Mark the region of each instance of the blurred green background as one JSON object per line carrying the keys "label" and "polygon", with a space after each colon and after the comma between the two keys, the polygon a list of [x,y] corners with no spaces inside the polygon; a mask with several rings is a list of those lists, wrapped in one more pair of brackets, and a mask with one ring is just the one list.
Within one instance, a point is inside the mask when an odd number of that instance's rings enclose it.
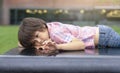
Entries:
{"label": "blurred green background", "polygon": [[7,51],[13,48],[17,47],[18,40],[17,37],[18,30],[18,26],[0,26],[0,54],[3,54]]}

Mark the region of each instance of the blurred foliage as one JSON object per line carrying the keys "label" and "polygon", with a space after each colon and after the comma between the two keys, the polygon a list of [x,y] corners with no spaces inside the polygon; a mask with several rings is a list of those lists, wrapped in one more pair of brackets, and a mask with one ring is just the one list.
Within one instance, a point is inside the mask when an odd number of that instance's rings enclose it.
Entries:
{"label": "blurred foliage", "polygon": [[0,54],[2,54],[12,48],[18,47],[17,46],[17,42],[18,42],[17,38],[18,26],[0,26]]}

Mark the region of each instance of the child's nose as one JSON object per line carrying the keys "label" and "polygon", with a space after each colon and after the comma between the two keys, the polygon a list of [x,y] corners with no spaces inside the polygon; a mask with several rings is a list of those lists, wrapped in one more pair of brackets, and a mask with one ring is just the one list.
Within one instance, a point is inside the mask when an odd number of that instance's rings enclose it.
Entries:
{"label": "child's nose", "polygon": [[37,42],[42,43],[44,41],[40,39],[36,39]]}
{"label": "child's nose", "polygon": [[42,48],[39,46],[35,46],[36,49]]}
{"label": "child's nose", "polygon": [[40,39],[36,39],[37,42],[40,42]]}

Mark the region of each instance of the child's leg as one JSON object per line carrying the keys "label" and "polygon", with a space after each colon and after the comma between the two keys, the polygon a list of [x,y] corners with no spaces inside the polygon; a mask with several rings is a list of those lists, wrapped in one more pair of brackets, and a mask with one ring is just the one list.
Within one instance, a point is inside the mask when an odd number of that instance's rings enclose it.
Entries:
{"label": "child's leg", "polygon": [[120,35],[112,29],[111,28],[110,37],[108,43],[108,47],[120,47]]}
{"label": "child's leg", "polygon": [[111,28],[107,26],[101,25],[99,25],[100,31],[99,43],[99,47],[120,47],[120,35]]}
{"label": "child's leg", "polygon": [[[100,34],[99,39],[99,45],[98,43],[99,54],[107,54],[109,49],[108,47],[112,47],[110,48],[115,47],[117,47],[115,48],[120,47],[120,35],[117,33],[111,28],[107,26],[102,25],[98,25],[99,29],[99,36]],[[114,52],[114,48],[113,51],[111,52]]]}

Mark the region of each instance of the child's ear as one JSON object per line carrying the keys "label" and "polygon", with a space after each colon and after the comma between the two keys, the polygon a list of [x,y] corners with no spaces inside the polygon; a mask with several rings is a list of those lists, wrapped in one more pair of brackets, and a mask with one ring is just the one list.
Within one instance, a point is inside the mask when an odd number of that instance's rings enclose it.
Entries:
{"label": "child's ear", "polygon": [[43,27],[39,30],[41,31],[45,31],[47,28],[47,26],[43,25]]}
{"label": "child's ear", "polygon": [[48,28],[43,28],[42,30],[44,33],[47,29]]}
{"label": "child's ear", "polygon": [[47,26],[45,25],[43,25],[43,28],[47,28]]}

